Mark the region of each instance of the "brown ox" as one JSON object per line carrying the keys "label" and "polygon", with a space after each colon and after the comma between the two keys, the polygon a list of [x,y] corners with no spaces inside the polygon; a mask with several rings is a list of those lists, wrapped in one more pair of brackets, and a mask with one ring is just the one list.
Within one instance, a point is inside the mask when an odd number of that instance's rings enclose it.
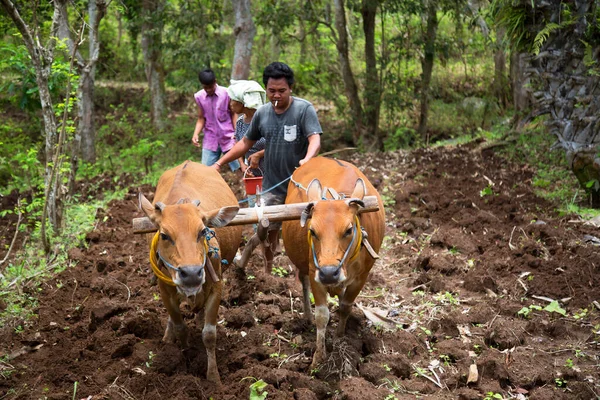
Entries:
{"label": "brown ox", "polygon": [[[317,344],[311,368],[316,368],[326,357],[325,338],[326,327],[329,321],[329,312],[327,304],[327,294],[339,296],[339,324],[336,331],[338,337],[344,334],[347,320],[354,302],[365,283],[375,260],[363,245],[363,237],[361,226],[368,235],[368,240],[375,252],[379,251],[384,235],[385,214],[382,201],[377,192],[362,172],[347,162],[319,157],[311,160],[295,171],[288,187],[286,203],[309,202],[300,222],[296,221],[284,222],[282,235],[287,255],[298,269],[303,288],[305,318],[312,322],[309,297],[309,282],[314,297],[317,332]],[[363,204],[362,199],[366,194],[378,196],[379,211],[361,214],[356,213]],[[331,193],[340,200],[322,200],[326,196],[331,197]],[[307,218],[312,218],[307,224]]]}
{"label": "brown ox", "polygon": [[[232,263],[241,239],[241,227],[222,227],[234,218],[239,209],[236,198],[217,170],[189,161],[165,172],[160,178],[157,186],[153,205],[140,193],[140,207],[159,229],[151,246],[151,261],[155,273],[159,278],[158,283],[162,300],[169,315],[163,341],[173,343],[178,338],[183,346],[187,346],[187,330],[179,308],[181,301],[185,299],[195,313],[204,307],[204,325],[202,336],[208,358],[207,379],[216,383],[220,383],[215,354],[217,317],[222,293],[221,264]],[[221,228],[213,232],[209,227]]]}

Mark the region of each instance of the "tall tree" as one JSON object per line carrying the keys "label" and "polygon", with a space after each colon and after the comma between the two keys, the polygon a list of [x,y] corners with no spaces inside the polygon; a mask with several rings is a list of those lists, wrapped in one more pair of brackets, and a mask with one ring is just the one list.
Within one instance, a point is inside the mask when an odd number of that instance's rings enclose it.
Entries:
{"label": "tall tree", "polygon": [[438,22],[437,11],[437,4],[436,0],[427,0],[425,9],[426,13],[424,17],[426,21],[425,25],[424,42],[424,51],[421,60],[422,71],[421,88],[421,95],[420,114],[418,132],[424,141],[427,141],[427,130],[430,102],[430,84],[433,70],[435,54],[435,41],[437,33]]}
{"label": "tall tree", "polygon": [[340,67],[340,71],[344,84],[344,88],[348,101],[349,106],[351,110],[351,121],[355,127],[353,131],[353,140],[354,144],[358,143],[362,134],[364,129],[363,116],[363,111],[357,85],[355,80],[350,61],[346,17],[346,12],[344,4],[344,0],[334,0],[335,27],[337,32],[336,46],[338,51],[338,59]]}
{"label": "tall tree", "polygon": [[381,85],[377,65],[377,61],[375,45],[375,36],[376,18],[379,5],[379,1],[371,0],[363,0],[361,8],[361,12],[363,20],[363,29],[365,36],[365,55],[366,73],[365,84],[364,107],[364,121],[366,129],[367,137],[374,143],[374,147],[379,150],[383,150],[383,139],[379,134],[379,116],[381,105]]}
{"label": "tall tree", "polygon": [[[79,155],[83,161],[90,163],[95,162],[96,154],[95,148],[94,105],[94,95],[96,64],[99,58],[100,43],[99,30],[100,23],[106,12],[106,0],[88,0],[88,19],[87,24],[89,57],[86,61],[79,51],[75,51],[76,63],[80,79],[78,87],[78,110],[79,123],[74,145],[74,160]],[[75,49],[72,32],[69,24],[66,0],[57,0],[61,14],[59,33],[59,37],[66,40],[71,54]]]}
{"label": "tall tree", "polygon": [[20,12],[11,0],[0,0],[0,4],[19,31],[30,56],[34,67],[42,111],[45,139],[45,157],[46,163],[45,172],[47,205],[46,209],[47,217],[56,233],[60,231],[62,219],[62,208],[61,194],[57,180],[53,179],[53,163],[57,141],[57,127],[54,109],[49,86],[49,78],[53,62],[61,16],[59,2],[54,2],[54,11],[46,45],[42,45],[41,28],[34,24],[32,29],[23,19]]}
{"label": "tall tree", "polygon": [[166,107],[165,74],[162,57],[162,37],[164,22],[163,13],[165,5],[163,0],[142,0],[142,51],[144,56],[146,76],[150,92],[151,102],[151,119],[154,129],[163,130],[165,125]]}
{"label": "tall tree", "polygon": [[231,77],[233,79],[248,79],[250,72],[252,50],[253,40],[256,33],[256,29],[252,17],[250,5],[250,0],[232,0],[232,2],[235,18],[235,25],[234,29],[235,41],[235,46]]}

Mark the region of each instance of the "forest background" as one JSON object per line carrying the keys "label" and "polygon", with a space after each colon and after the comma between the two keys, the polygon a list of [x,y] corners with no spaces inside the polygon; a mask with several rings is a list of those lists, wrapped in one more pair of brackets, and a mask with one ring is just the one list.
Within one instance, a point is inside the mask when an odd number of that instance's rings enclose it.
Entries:
{"label": "forest background", "polygon": [[[540,1],[346,1],[242,0],[222,1],[68,1],[40,2],[0,0],[0,101],[4,116],[0,122],[0,194],[18,201],[4,202],[0,217],[10,218],[15,233],[6,231],[0,273],[4,314],[18,315],[29,309],[36,299],[23,298],[15,287],[66,268],[66,250],[77,245],[94,225],[96,210],[128,190],[121,183],[154,184],[162,171],[187,159],[199,160],[199,154],[190,141],[196,115],[193,94],[200,89],[196,74],[204,67],[214,68],[219,84],[227,87],[229,79],[253,79],[261,82],[262,68],[275,59],[288,63],[296,72],[295,94],[314,103],[324,128],[323,151],[353,146],[364,152],[382,152],[475,141],[504,148],[509,156],[525,159],[536,168],[535,186],[562,210],[590,217],[600,202],[600,167],[597,157],[600,100],[598,94],[600,39],[598,3],[593,1],[544,2]],[[116,183],[114,190],[100,198],[87,196],[77,189],[77,181],[98,182],[108,179]]]}

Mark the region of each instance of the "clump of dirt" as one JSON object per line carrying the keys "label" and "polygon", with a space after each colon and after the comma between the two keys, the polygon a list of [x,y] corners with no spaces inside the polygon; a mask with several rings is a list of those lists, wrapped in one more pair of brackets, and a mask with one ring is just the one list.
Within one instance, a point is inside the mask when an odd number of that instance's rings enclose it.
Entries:
{"label": "clump of dirt", "polygon": [[[276,266],[290,274],[265,274],[262,257],[254,255],[245,271],[233,265],[223,274],[226,281],[217,334],[217,359],[223,385],[219,388],[205,380],[207,362],[199,323],[184,306],[190,337],[188,348],[161,342],[167,316],[149,267],[147,238],[131,233],[131,218],[142,216],[136,205],[137,188],[133,188],[124,200],[112,202],[106,210],[99,211],[97,228],[87,235],[86,246],[69,252],[76,265],[42,286],[35,315],[17,330],[6,325],[0,332],[0,398],[74,398],[96,399],[191,398],[248,399],[251,383],[260,378],[267,384],[268,399],[373,399],[414,397],[479,399],[491,392],[513,397],[534,399],[565,398],[594,399],[600,394],[598,364],[599,316],[593,302],[598,300],[600,253],[584,235],[600,237],[598,228],[555,214],[553,205],[535,196],[531,188],[531,172],[527,166],[512,164],[487,150],[483,155],[474,145],[380,154],[344,154],[344,158],[360,167],[382,194],[386,207],[386,238],[380,256],[357,303],[385,317],[391,324],[382,325],[368,318],[359,307],[354,307],[344,339],[337,341],[332,336],[338,318],[333,312],[327,338],[328,360],[316,370],[309,369],[316,339],[314,325],[304,322],[300,286],[285,254],[276,258]],[[232,174],[226,178],[242,199],[238,179]],[[151,199],[153,188],[143,187],[144,193]],[[546,308],[554,299],[558,308]]]}

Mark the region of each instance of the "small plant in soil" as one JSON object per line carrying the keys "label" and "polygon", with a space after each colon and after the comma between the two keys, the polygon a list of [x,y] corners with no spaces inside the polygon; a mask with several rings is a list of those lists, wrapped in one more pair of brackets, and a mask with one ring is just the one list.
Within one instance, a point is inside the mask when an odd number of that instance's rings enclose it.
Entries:
{"label": "small plant in soil", "polygon": [[391,370],[391,369],[387,364],[383,364],[382,367],[388,372],[392,371]]}
{"label": "small plant in soil", "polygon": [[581,309],[576,313],[573,316],[574,318],[578,320],[585,319],[588,315],[588,310],[586,307],[585,309]]}
{"label": "small plant in soil", "polygon": [[484,400],[490,400],[499,399],[501,400],[505,398],[501,395],[501,394],[493,392],[487,392],[485,397]]}
{"label": "small plant in soil", "polygon": [[282,267],[273,267],[272,270],[272,274],[281,278],[284,278],[288,276],[289,275],[289,271],[286,269]]}
{"label": "small plant in soil", "polygon": [[562,378],[555,378],[555,383],[558,388],[566,388],[567,384],[567,380],[566,380]]}
{"label": "small plant in soil", "polygon": [[519,311],[517,313],[518,316],[522,316],[523,318],[527,319],[529,318],[532,311],[534,310],[538,310],[538,311],[542,310],[542,307],[540,306],[535,305],[531,305],[527,307],[524,307]]}
{"label": "small plant in soil", "polygon": [[152,361],[155,356],[155,354],[151,351],[149,351],[148,356],[148,360],[145,364],[147,368],[150,368],[152,365]]}
{"label": "small plant in soil", "polygon": [[444,363],[445,366],[449,366],[452,361],[451,358],[447,355],[443,354],[439,356],[440,360]]}
{"label": "small plant in soil", "polygon": [[253,377],[246,377],[241,380],[243,381],[247,379],[252,379],[256,381],[250,385],[249,388],[250,389],[249,400],[263,400],[267,398],[268,392],[264,391],[267,385],[268,384],[261,379],[259,380]]}
{"label": "small plant in soil", "polygon": [[572,369],[574,368],[574,364],[573,359],[570,359],[570,358],[566,360],[564,366]]}
{"label": "small plant in soil", "polygon": [[489,184],[488,186],[481,190],[480,193],[480,197],[483,197],[493,195],[493,190],[491,186]]}

